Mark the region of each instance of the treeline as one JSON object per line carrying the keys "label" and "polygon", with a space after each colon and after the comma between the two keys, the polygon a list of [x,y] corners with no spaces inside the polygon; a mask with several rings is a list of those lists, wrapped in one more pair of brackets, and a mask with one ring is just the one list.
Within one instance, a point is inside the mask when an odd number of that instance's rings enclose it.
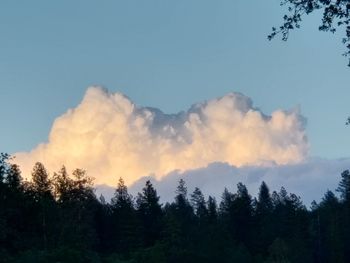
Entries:
{"label": "treeline", "polygon": [[256,199],[250,196],[245,185],[238,183],[236,192],[232,193],[225,189],[218,204],[214,197],[205,198],[200,189],[196,188],[193,193],[187,193],[185,182],[180,180],[176,190],[176,196],[172,203],[161,204],[155,188],[148,180],[141,192],[135,198],[129,194],[123,180],[120,179],[111,202],[106,202],[103,197],[97,198],[94,192],[93,183],[83,170],[77,169],[70,176],[64,167],[49,177],[45,167],[40,163],[36,163],[33,169],[31,181],[23,181],[19,167],[9,163],[10,155],[0,154],[0,262],[75,262],[122,262],[126,263],[199,262],[232,262],[257,263],[288,262],[292,263],[313,262],[350,262],[350,174],[348,170],[342,173],[338,189],[340,198],[330,191],[326,193],[320,203],[314,202],[309,210],[304,206],[300,198],[282,188],[279,192],[270,192],[268,187],[263,181]]}

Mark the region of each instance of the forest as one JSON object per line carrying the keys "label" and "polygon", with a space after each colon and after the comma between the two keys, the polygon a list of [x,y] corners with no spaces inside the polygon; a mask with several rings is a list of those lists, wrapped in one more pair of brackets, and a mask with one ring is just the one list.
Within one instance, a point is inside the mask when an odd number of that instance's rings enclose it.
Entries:
{"label": "forest", "polygon": [[339,177],[339,185],[335,192],[327,191],[319,203],[313,202],[309,209],[303,204],[301,198],[283,188],[278,192],[271,192],[266,184],[262,182],[257,196],[252,198],[245,185],[239,183],[235,193],[223,189],[221,201],[210,196],[206,198],[198,187],[191,193],[187,192],[185,181],[181,179],[174,188],[176,198],[170,203],[162,204],[156,190],[148,180],[141,192],[134,197],[130,195],[122,178],[119,179],[114,196],[109,203],[102,196],[96,197],[93,181],[84,170],[78,169],[69,174],[64,166],[57,172],[50,176],[42,163],[36,163],[32,171],[32,180],[23,181],[19,167],[11,162],[11,156],[2,152],[0,156],[0,262],[75,262],[117,262],[121,263],[152,262],[184,263],[189,262],[245,262],[249,263],[296,262],[350,262],[350,173],[347,169]]}

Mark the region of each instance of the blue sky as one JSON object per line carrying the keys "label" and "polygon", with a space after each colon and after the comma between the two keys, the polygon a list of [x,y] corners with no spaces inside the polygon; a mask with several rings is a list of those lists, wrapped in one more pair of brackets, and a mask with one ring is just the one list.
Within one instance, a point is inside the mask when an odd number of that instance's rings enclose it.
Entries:
{"label": "blue sky", "polygon": [[79,103],[87,87],[94,84],[102,85],[113,91],[120,91],[140,105],[157,107],[169,114],[186,109],[195,102],[220,96],[232,91],[242,92],[253,99],[255,105],[268,114],[278,108],[288,109],[300,105],[303,115],[308,119],[307,130],[311,146],[311,155],[332,158],[349,156],[349,127],[344,126],[346,118],[350,113],[348,105],[350,74],[346,59],[340,55],[346,49],[341,43],[342,34],[331,35],[317,31],[320,17],[316,15],[306,18],[301,29],[292,33],[288,43],[277,39],[271,42],[266,39],[272,27],[282,22],[283,11],[276,0],[260,1],[209,1],[203,0],[151,1],[60,1],[3,1],[0,10],[0,110],[1,114],[0,151],[13,152],[31,149],[40,142],[46,141],[52,123],[55,118]]}

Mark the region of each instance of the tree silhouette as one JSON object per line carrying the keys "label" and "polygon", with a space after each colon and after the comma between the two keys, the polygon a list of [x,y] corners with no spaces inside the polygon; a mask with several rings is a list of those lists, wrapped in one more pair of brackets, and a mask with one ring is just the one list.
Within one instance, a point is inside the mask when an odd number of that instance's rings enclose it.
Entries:
{"label": "tree silhouette", "polygon": [[32,180],[29,186],[29,192],[32,194],[37,205],[36,209],[38,209],[37,217],[38,223],[37,222],[38,231],[42,236],[42,246],[44,249],[48,249],[49,235],[49,225],[51,221],[49,219],[51,215],[50,211],[51,211],[54,205],[54,198],[52,194],[52,190],[53,188],[47,171],[43,164],[38,162],[33,166],[32,176]]}
{"label": "tree silhouette", "polygon": [[32,178],[31,187],[35,194],[39,202],[42,199],[48,199],[52,197],[51,193],[52,187],[51,182],[50,182],[48,173],[43,164],[39,162],[37,162],[34,166],[32,173]]}
{"label": "tree silhouette", "polygon": [[114,195],[111,201],[111,206],[112,212],[111,216],[112,222],[111,224],[113,228],[113,237],[112,241],[114,244],[114,249],[118,251],[130,251],[134,247],[139,246],[139,229],[138,225],[136,212],[134,208],[133,198],[128,192],[127,186],[125,185],[124,180],[120,178]]}
{"label": "tree silhouette", "polygon": [[341,173],[341,180],[337,189],[337,190],[340,194],[343,201],[347,203],[350,203],[350,174],[349,170],[346,170]]}
{"label": "tree silhouette", "polygon": [[[322,19],[321,24],[318,29],[321,31],[335,33],[338,27],[344,29],[345,35],[341,41],[345,44],[347,51],[342,55],[349,56],[350,54],[350,5],[349,0],[281,0],[281,6],[287,6],[288,13],[283,18],[284,22],[279,28],[273,27],[272,32],[268,37],[269,41],[278,34],[282,34],[282,39],[287,40],[292,29],[299,28],[302,21],[303,16],[308,15],[317,11],[322,11]],[[350,58],[349,62],[348,66],[350,66]]]}
{"label": "tree silhouette", "polygon": [[218,213],[217,208],[217,204],[216,199],[209,195],[207,203],[208,209],[207,207],[208,213],[208,219],[211,223],[216,221],[217,219]]}
{"label": "tree silhouette", "polygon": [[6,178],[4,180],[8,187],[14,190],[18,190],[21,188],[22,184],[22,179],[21,172],[18,165],[16,164],[11,164],[9,167]]}
{"label": "tree silhouette", "polygon": [[31,181],[22,181],[19,166],[9,163],[9,156],[3,154],[0,163],[2,176],[0,196],[0,262],[125,262],[132,263],[223,262],[276,262],[301,263],[350,262],[350,209],[349,200],[350,176],[348,170],[342,173],[338,188],[340,199],[331,191],[327,191],[319,204],[313,201],[312,208],[308,210],[297,195],[288,192],[282,187],[280,191],[271,193],[266,183],[262,182],[256,198],[251,197],[246,186],[241,183],[237,184],[237,191],[232,193],[225,189],[218,209],[215,199],[209,195],[207,201],[199,188],[195,188],[188,200],[185,180],[180,180],[175,192],[175,197],[173,201],[162,206],[156,190],[149,180],[137,195],[136,204],[122,178],[120,178],[112,200],[97,199],[94,193],[93,182],[84,170],[78,169],[69,174],[64,166],[50,178],[43,164],[37,162],[33,169]]}
{"label": "tree silhouette", "polygon": [[160,197],[157,194],[157,192],[149,180],[148,179],[145,186],[142,190],[142,193],[139,193],[136,203],[137,203],[137,210],[139,214],[142,225],[143,241],[145,246],[149,246],[154,245],[155,241],[159,238],[162,227],[162,215],[163,215],[160,203],[159,202]]}
{"label": "tree silhouette", "polygon": [[197,217],[201,220],[205,219],[208,215],[208,211],[206,205],[205,199],[203,194],[199,188],[197,186],[194,191],[191,195],[191,202],[192,206]]}
{"label": "tree silhouette", "polygon": [[6,153],[0,153],[0,184],[4,182],[3,181],[7,171],[9,165],[8,162],[10,158],[10,155]]}
{"label": "tree silhouette", "polygon": [[[256,216],[255,220],[258,227],[256,231],[257,239],[257,244],[256,244],[259,248],[263,248],[267,247],[271,244],[274,239],[273,232],[273,228],[275,227],[273,223],[273,206],[272,199],[270,194],[269,189],[264,180],[261,184],[258,195],[258,199],[256,203],[256,210],[255,212]],[[259,252],[266,255],[266,251],[263,250]]]}

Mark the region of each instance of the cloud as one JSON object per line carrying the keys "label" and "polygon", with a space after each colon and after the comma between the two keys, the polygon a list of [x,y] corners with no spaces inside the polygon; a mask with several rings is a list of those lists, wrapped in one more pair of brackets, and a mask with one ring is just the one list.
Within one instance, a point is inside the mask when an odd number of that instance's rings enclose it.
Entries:
{"label": "cloud", "polygon": [[[207,197],[209,195],[216,197],[217,201],[221,201],[221,195],[225,187],[232,192],[236,192],[236,186],[238,182],[244,183],[247,187],[251,195],[256,197],[262,180],[266,182],[271,191],[279,191],[282,186],[286,188],[288,192],[293,193],[301,197],[304,203],[309,206],[313,200],[320,201],[327,190],[335,191],[341,178],[341,172],[350,168],[350,159],[346,158],[333,160],[313,158],[301,163],[267,167],[253,166],[237,167],[224,163],[212,163],[206,167],[183,172],[175,171],[162,178],[158,179],[151,176],[141,178],[130,186],[129,191],[135,196],[137,192],[141,191],[147,180],[151,180],[161,198],[161,202],[168,202],[173,200],[178,182],[180,178],[184,179],[188,188],[188,192],[192,193],[195,187],[199,187]],[[100,185],[97,188],[97,195],[103,194],[108,201],[113,195],[115,190],[112,186]]]}
{"label": "cloud", "polygon": [[16,153],[16,161],[27,176],[36,161],[43,162],[50,172],[57,171],[63,163],[68,169],[83,168],[87,170],[89,175],[95,177],[95,184],[115,185],[119,177],[123,177],[129,186],[144,176],[152,175],[159,179],[175,170],[182,171],[198,169],[215,162],[222,162],[236,167],[249,166],[264,166],[293,164],[301,162],[308,156],[308,144],[304,128],[305,120],[297,110],[286,111],[278,109],[269,116],[254,107],[251,99],[239,93],[230,93],[224,96],[193,105],[189,110],[175,114],[166,114],[157,109],[137,106],[129,98],[119,93],[111,93],[101,87],[89,87],[81,103],[75,108],[69,110],[54,121],[49,137],[48,142],[40,144],[30,152]]}

